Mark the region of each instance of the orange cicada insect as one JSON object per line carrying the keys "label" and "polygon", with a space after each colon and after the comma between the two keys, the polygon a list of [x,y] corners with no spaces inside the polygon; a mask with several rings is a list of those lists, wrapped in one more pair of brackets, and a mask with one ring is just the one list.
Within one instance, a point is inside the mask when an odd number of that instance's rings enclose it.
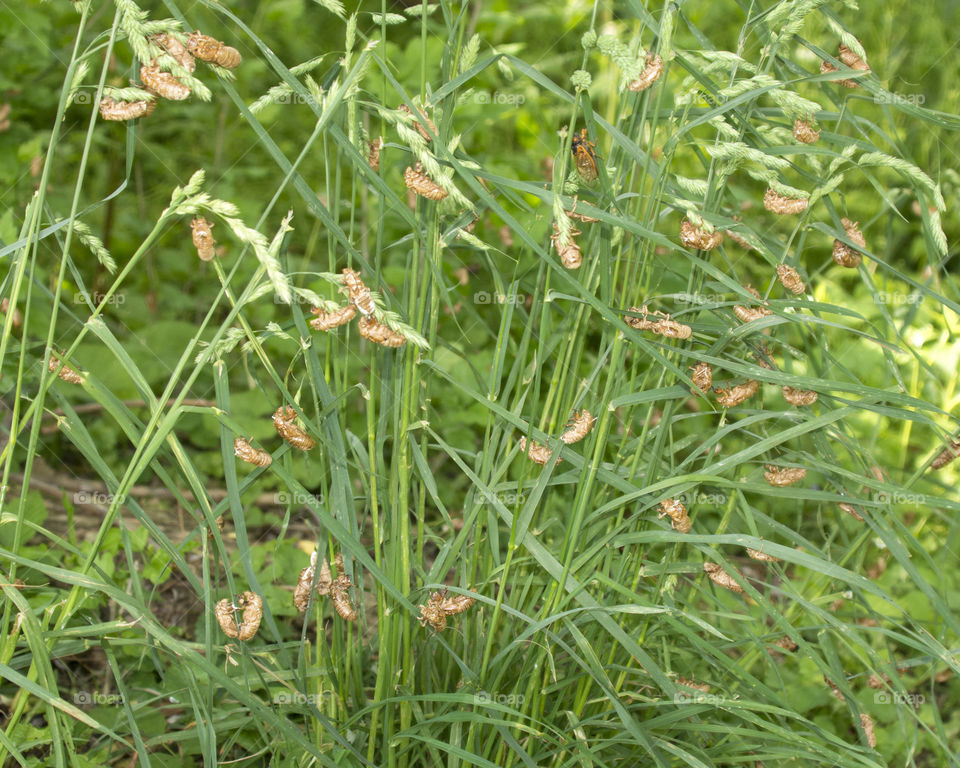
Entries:
{"label": "orange cicada insect", "polygon": [[596,144],[587,139],[587,129],[583,128],[579,134],[574,134],[572,138],[571,150],[577,170],[583,181],[589,184],[596,180],[598,175],[597,157],[595,151]]}

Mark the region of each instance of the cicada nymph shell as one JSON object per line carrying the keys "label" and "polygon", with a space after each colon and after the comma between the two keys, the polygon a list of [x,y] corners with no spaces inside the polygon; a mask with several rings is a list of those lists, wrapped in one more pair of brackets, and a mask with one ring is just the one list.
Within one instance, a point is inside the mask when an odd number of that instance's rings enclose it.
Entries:
{"label": "cicada nymph shell", "polygon": [[783,650],[792,652],[796,650],[798,646],[789,636],[785,635],[777,640],[774,644]]}
{"label": "cicada nymph shell", "polygon": [[384,324],[378,322],[371,317],[361,317],[358,323],[358,329],[361,336],[370,341],[385,347],[396,348],[404,345],[407,340],[404,336],[394,331]]}
{"label": "cicada nymph shell", "polygon": [[763,199],[764,206],[767,210],[779,215],[799,214],[806,210],[809,202],[808,198],[792,198],[778,193],[771,188],[768,188]]}
{"label": "cicada nymph shell", "polygon": [[806,286],[799,273],[796,269],[785,264],[781,264],[776,267],[779,280],[784,287],[793,294],[801,294],[805,292]]}
{"label": "cicada nymph shell", "polygon": [[561,247],[559,229],[555,221],[553,227],[553,234],[550,239],[560,258],[562,265],[569,270],[578,269],[582,264],[582,251],[580,247],[573,239],[581,234],[580,230],[572,228],[569,233],[569,239],[566,246]]}
{"label": "cicada nymph shell", "polygon": [[646,67],[635,80],[631,81],[628,86],[629,90],[635,92],[641,92],[651,87],[659,78],[663,71],[663,61],[661,57],[649,51],[646,55]]}
{"label": "cicada nymph shell", "polygon": [[701,250],[711,250],[719,246],[724,236],[718,231],[710,232],[700,229],[687,219],[684,219],[681,225],[680,234],[680,238],[681,242],[684,246]]}
{"label": "cicada nymph shell", "polygon": [[310,565],[301,570],[293,595],[293,602],[298,611],[302,613],[307,610],[312,592],[311,587],[313,583],[317,554],[315,550],[310,559]]}
{"label": "cicada nymph shell", "polygon": [[441,187],[428,176],[424,172],[421,162],[417,162],[414,167],[408,166],[404,173],[404,180],[407,188],[413,191],[417,194],[430,200],[439,201],[444,199],[448,196],[448,192]]}
{"label": "cicada nymph shell", "polygon": [[196,217],[191,221],[192,237],[193,243],[197,249],[199,258],[204,261],[209,261],[213,259],[215,254],[215,246],[216,242],[212,235],[211,229],[216,224],[207,222],[204,217]]}
{"label": "cicada nymph shell", "polygon": [[771,465],[765,465],[767,470],[764,474],[766,481],[773,486],[782,487],[788,486],[800,481],[806,476],[807,470],[804,468],[790,467],[792,468],[782,468]]}
{"label": "cicada nymph shell", "polygon": [[[581,213],[575,212],[578,204],[578,198],[574,197],[574,205],[570,211],[563,211],[569,218],[577,220],[584,223],[595,223],[599,221],[599,219]],[[555,231],[556,233],[556,226]]]}
{"label": "cicada nymph shell", "polygon": [[159,47],[163,49],[187,71],[193,74],[196,66],[193,56],[180,40],[171,34],[166,33],[162,33],[151,36],[151,38]]}
{"label": "cicada nymph shell", "polygon": [[69,383],[76,384],[83,384],[83,378],[79,373],[64,363],[61,368],[60,365],[62,361],[56,354],[51,351],[48,363],[48,370],[52,373],[56,372],[59,378]]}
{"label": "cicada nymph shell", "polygon": [[813,128],[813,121],[796,119],[794,125],[793,134],[796,139],[802,143],[811,144],[817,142],[820,136],[820,131]]}
{"label": "cicada nymph shell", "polygon": [[119,101],[105,95],[100,100],[99,111],[102,118],[109,121],[126,121],[147,116],[156,109],[157,100]]}
{"label": "cicada nymph shell", "polygon": [[[215,607],[215,614],[222,631],[229,637],[244,641],[252,639],[258,631],[262,617],[262,598],[251,591],[244,591],[240,597],[236,606],[228,599],[220,600]],[[234,615],[234,610],[241,610],[241,624],[237,625]]]}
{"label": "cicada nymph shell", "polygon": [[378,171],[380,167],[380,156],[384,143],[383,138],[379,137],[377,140],[369,141],[367,144],[367,158],[368,164],[373,171]]}
{"label": "cicada nymph shell", "polygon": [[773,314],[772,311],[763,307],[746,307],[742,305],[734,305],[733,310],[735,315],[741,322],[748,323]]}
{"label": "cicada nymph shell", "polygon": [[310,312],[316,316],[309,321],[310,328],[320,331],[328,331],[346,324],[356,316],[356,306],[352,303],[328,312],[320,308],[313,308]]}
{"label": "cicada nymph shell", "polygon": [[692,372],[691,378],[695,386],[691,388],[691,394],[708,393],[712,386],[712,369],[710,365],[704,362],[700,362],[690,368]]}
{"label": "cicada nymph shell", "polygon": [[[836,263],[845,267],[854,268],[860,265],[862,258],[861,254],[839,240],[835,240],[833,247],[833,258]],[[841,222],[849,239],[861,248],[866,248],[865,239],[860,231],[857,223],[842,217]]]}
{"label": "cicada nymph shell", "polygon": [[792,405],[801,406],[809,406],[818,400],[818,393],[811,390],[803,390],[784,385],[782,388],[782,393],[785,400]]}
{"label": "cicada nymph shell", "polygon": [[699,683],[693,680],[678,676],[675,682],[679,685],[700,691],[703,693],[709,693],[712,689],[709,684]]}
{"label": "cicada nymph shell", "polygon": [[690,338],[692,334],[692,327],[672,320],[668,314],[666,317],[658,322],[652,330],[655,332],[668,338],[673,338],[681,340],[685,340]]}
{"label": "cicada nymph shell", "polygon": [[736,593],[743,593],[743,589],[737,581],[722,567],[715,563],[708,562],[703,565],[704,571],[712,581],[718,585]]}
{"label": "cicada nymph shell", "polygon": [[169,100],[179,101],[188,98],[191,92],[188,86],[182,83],[170,73],[161,70],[154,60],[150,64],[141,65],[140,76],[143,84],[146,89],[160,96]]}
{"label": "cicada nymph shell", "polygon": [[736,232],[732,230],[725,230],[725,235],[738,245],[747,250],[753,250],[753,245]]}
{"label": "cicada nymph shell", "polygon": [[735,386],[730,389],[719,388],[716,390],[718,395],[717,401],[721,406],[728,407],[733,407],[740,404],[750,397],[756,394],[759,388],[759,382],[756,380],[748,380],[747,382]]}
{"label": "cicada nymph shell", "polygon": [[848,503],[842,502],[843,503],[838,503],[838,507],[843,511],[850,515],[855,519],[860,522],[864,522],[864,517],[858,512],[854,506]]}
{"label": "cicada nymph shell", "polygon": [[665,516],[670,517],[673,529],[681,533],[688,533],[692,527],[692,522],[683,503],[673,498],[669,498],[661,501],[659,505],[660,514],[657,516],[661,518]]}
{"label": "cicada nymph shell", "polygon": [[747,554],[750,558],[758,561],[771,562],[780,562],[781,559],[758,550],[747,548],[746,550]]}
{"label": "cicada nymph shell", "polygon": [[938,470],[946,466],[956,459],[960,454],[960,440],[956,441],[950,441],[946,446],[934,459],[930,464],[931,469]]}
{"label": "cicada nymph shell", "polygon": [[527,454],[528,458],[539,465],[545,465],[552,455],[550,449],[531,440],[529,446],[525,437],[521,437],[519,443],[520,450]]}
{"label": "cicada nymph shell", "polygon": [[294,447],[306,451],[314,447],[316,443],[301,427],[293,423],[297,416],[296,412],[291,406],[281,406],[275,412],[272,418],[275,428],[282,438]]}
{"label": "cicada nymph shell", "polygon": [[437,632],[441,632],[446,628],[447,620],[447,614],[441,606],[443,598],[440,592],[433,592],[426,603],[420,606],[419,620],[422,627],[428,624]]}
{"label": "cicada nymph shell", "polygon": [[844,44],[840,44],[839,49],[838,58],[847,66],[858,71],[870,71],[870,68],[866,61],[852,51],[849,47]]}
{"label": "cicada nymph shell", "polygon": [[[22,322],[22,314],[18,308],[14,307],[12,319],[12,327],[16,328],[21,326]],[[7,314],[10,306],[10,302],[8,297],[3,297],[0,301],[0,312]]]}
{"label": "cicada nymph shell", "polygon": [[[665,337],[683,340],[689,339],[692,334],[692,327],[678,322],[671,319],[669,314],[665,314],[658,311],[650,312],[645,305],[641,307],[630,307],[628,311],[641,314],[643,317],[626,317],[625,321],[629,326],[638,330],[648,330]],[[655,321],[648,318],[654,317]]]}
{"label": "cicada nymph shell", "polygon": [[271,455],[265,451],[254,448],[248,441],[242,438],[236,438],[234,442],[235,455],[243,461],[257,466],[264,467],[270,466],[272,459]]}
{"label": "cicada nymph shell", "polygon": [[346,621],[355,621],[357,617],[350,596],[349,590],[353,586],[351,581],[345,573],[341,572],[338,576],[332,583],[330,587],[330,596],[336,612]]}
{"label": "cicada nymph shell", "polygon": [[868,744],[871,748],[875,748],[877,743],[875,733],[873,720],[869,714],[865,713],[860,713],[860,719],[861,725],[864,731]]}
{"label": "cicada nymph shell", "polygon": [[449,616],[463,613],[471,607],[476,602],[476,598],[469,595],[459,594],[448,596],[447,591],[443,590],[441,594],[442,598],[439,604],[440,609]]}
{"label": "cicada nymph shell", "polygon": [[242,62],[242,57],[238,50],[233,48],[210,36],[195,31],[187,37],[187,49],[197,58],[208,63],[212,63],[228,69],[236,68]]}
{"label": "cicada nymph shell", "polygon": [[560,440],[567,445],[573,444],[583,439],[591,430],[596,418],[591,415],[589,411],[584,410],[574,414],[568,429],[561,434]]}
{"label": "cicada nymph shell", "polygon": [[891,685],[892,682],[890,677],[885,674],[880,675],[876,674],[872,674],[868,677],[867,684],[870,688],[878,690],[883,688],[887,685]]}
{"label": "cicada nymph shell", "polygon": [[[833,81],[846,88],[853,89],[858,88],[859,84],[854,79],[840,79],[840,80]],[[838,71],[836,67],[826,60],[823,60],[820,67],[820,73],[824,74]]]}
{"label": "cicada nymph shell", "polygon": [[343,279],[343,283],[349,297],[351,303],[359,310],[362,315],[366,316],[373,315],[375,308],[375,304],[369,290],[363,281],[359,273],[349,268],[342,269]]}
{"label": "cicada nymph shell", "polygon": [[[432,140],[431,134],[427,132],[422,124],[415,120],[412,125],[424,139],[429,142]],[[432,131],[433,135],[437,135],[437,129],[435,125],[426,115],[423,111],[418,108],[420,117]],[[413,115],[413,112],[405,104],[401,104],[397,109],[402,112]]]}

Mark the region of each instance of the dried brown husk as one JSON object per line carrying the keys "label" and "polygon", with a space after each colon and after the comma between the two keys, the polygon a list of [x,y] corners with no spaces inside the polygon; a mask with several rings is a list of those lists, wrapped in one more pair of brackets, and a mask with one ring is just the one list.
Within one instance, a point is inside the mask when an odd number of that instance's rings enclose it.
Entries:
{"label": "dried brown husk", "polygon": [[[836,263],[842,266],[850,268],[854,268],[860,265],[862,258],[861,254],[839,240],[835,240],[833,247],[833,258]],[[858,223],[842,217],[841,222],[849,239],[858,246],[865,249],[866,247],[865,239],[858,227]]]}
{"label": "dried brown husk", "polygon": [[784,635],[775,642],[776,646],[786,651],[795,651],[798,646],[788,635]]}
{"label": "dried brown husk", "polygon": [[312,308],[311,313],[316,316],[309,321],[310,328],[320,331],[328,331],[346,324],[354,318],[357,310],[355,305],[351,303],[331,311],[326,311],[320,308]]}
{"label": "dried brown husk", "polygon": [[430,200],[439,201],[445,199],[448,195],[447,191],[434,182],[430,177],[425,174],[421,163],[417,162],[414,167],[408,166],[404,173],[404,180],[407,188],[413,191],[417,194]]}
{"label": "dried brown husk", "polygon": [[211,229],[216,224],[208,222],[204,217],[196,217],[191,220],[192,240],[194,245],[197,249],[199,258],[205,261],[209,261],[213,259],[215,254],[215,246],[216,242],[212,235]]}
{"label": "dried brown husk", "polygon": [[664,65],[661,57],[649,51],[646,55],[646,64],[645,68],[636,79],[630,82],[628,86],[629,90],[635,92],[641,92],[650,88],[659,78],[663,71]]}
{"label": "dried brown husk", "polygon": [[666,516],[670,517],[672,526],[675,530],[681,533],[688,533],[692,527],[692,522],[685,506],[682,502],[672,498],[669,498],[661,501],[659,505],[660,513],[658,517],[662,517]]}
{"label": "dried brown husk", "polygon": [[758,550],[747,548],[746,550],[747,554],[750,558],[758,561],[771,562],[780,562],[779,558],[773,556]]}
{"label": "dried brown husk", "polygon": [[334,579],[330,587],[330,597],[336,611],[345,621],[355,621],[357,616],[350,598],[349,590],[352,586],[352,581],[342,572]]}
{"label": "dried brown husk", "polygon": [[852,51],[849,47],[844,44],[840,44],[838,58],[847,66],[858,71],[870,71],[870,68],[866,61]]}
{"label": "dried brown husk", "polygon": [[235,455],[243,461],[257,466],[264,467],[270,466],[272,462],[272,458],[270,454],[265,451],[254,448],[248,441],[242,438],[236,438],[234,442]]}
{"label": "dried brown husk", "polygon": [[161,48],[163,49],[187,71],[193,74],[196,66],[194,58],[184,44],[172,34],[164,33],[152,35],[152,40]]}
{"label": "dried brown husk", "polygon": [[[846,88],[853,89],[860,87],[856,80],[848,79],[840,79],[840,80],[833,81]],[[836,67],[829,62],[825,60],[821,62],[820,73],[824,74],[838,71]]]}
{"label": "dried brown husk", "polygon": [[405,345],[407,340],[404,336],[394,331],[384,324],[378,322],[371,317],[361,317],[358,323],[358,329],[362,337],[370,341],[385,347],[396,348]]}
{"label": "dried brown husk", "polygon": [[262,598],[251,591],[244,591],[237,602],[237,608],[241,610],[241,624],[237,625],[234,615],[236,609],[229,599],[220,600],[215,607],[215,614],[222,630],[228,637],[244,641],[252,639],[258,631],[262,617]]}
{"label": "dried brown husk", "polygon": [[141,81],[146,89],[160,96],[169,100],[179,101],[188,98],[191,92],[189,88],[170,73],[161,70],[155,60],[141,66],[140,73]]}
{"label": "dried brown husk", "polygon": [[476,602],[476,598],[468,595],[458,594],[450,596],[446,594],[446,589],[441,594],[441,598],[439,603],[439,607],[446,615],[457,615],[463,613],[467,610]]}
{"label": "dried brown husk", "polygon": [[704,693],[709,693],[712,689],[709,684],[699,683],[693,680],[678,676],[676,682],[679,685],[701,691]]}
{"label": "dried brown husk", "polygon": [[301,450],[311,450],[317,443],[300,427],[293,422],[297,415],[295,410],[289,406],[281,406],[275,412],[272,418],[275,427],[280,436],[291,445]]}
{"label": "dried brown husk", "polygon": [[805,292],[806,286],[798,271],[794,268],[785,264],[781,264],[776,267],[779,280],[784,287],[793,294],[801,294]]}
{"label": "dried brown husk", "polygon": [[570,427],[561,434],[560,440],[567,445],[573,444],[583,439],[590,431],[596,419],[585,409],[582,411],[576,412],[571,420]]}
{"label": "dried brown husk", "polygon": [[380,157],[384,142],[382,137],[378,137],[378,140],[369,141],[367,144],[368,153],[367,158],[368,164],[373,171],[378,171],[380,167]]}
{"label": "dried brown husk", "polygon": [[718,231],[710,232],[697,228],[693,223],[686,219],[684,219],[681,225],[680,234],[681,241],[684,246],[694,248],[701,250],[711,250],[719,246],[724,236]]}
{"label": "dried brown husk", "polygon": [[960,440],[956,441],[951,441],[934,459],[930,464],[931,469],[938,470],[946,466],[955,460],[960,454]]}
{"label": "dried brown husk", "polygon": [[765,465],[767,470],[764,474],[764,477],[769,484],[778,487],[783,487],[788,486],[800,481],[806,476],[807,472],[806,468],[791,467],[789,468],[782,468],[771,465]]}
{"label": "dried brown husk", "polygon": [[62,361],[56,354],[51,351],[48,363],[48,370],[52,373],[56,372],[60,379],[73,384],[83,384],[83,378],[79,373],[64,363],[62,367],[59,367]]}
{"label": "dried brown husk", "polygon": [[731,230],[726,230],[725,233],[733,242],[748,250],[753,250],[753,245],[751,244],[737,233]]}
{"label": "dried brown husk", "polygon": [[809,202],[808,198],[793,198],[777,193],[773,188],[768,188],[764,196],[763,201],[764,206],[767,210],[779,215],[789,215],[801,213],[807,209]]}
{"label": "dried brown husk", "polygon": [[738,319],[745,323],[751,322],[773,314],[772,311],[763,307],[746,307],[742,305],[734,305],[733,312]]}
{"label": "dried brown husk", "polygon": [[716,390],[718,395],[717,400],[720,405],[726,407],[733,407],[740,404],[750,397],[756,394],[759,388],[759,382],[756,380],[748,380],[747,382],[735,386],[729,389],[719,388]]}
{"label": "dried brown husk", "polygon": [[242,57],[238,50],[227,45],[215,38],[196,31],[187,36],[187,48],[197,58],[208,63],[212,63],[228,69],[236,68],[242,61]]}
{"label": "dried brown husk", "polygon": [[344,268],[342,271],[344,289],[345,287],[351,303],[359,310],[361,314],[367,316],[372,315],[375,309],[375,304],[368,288],[365,284],[358,272],[349,268]]}
{"label": "dried brown husk", "polygon": [[[427,142],[432,141],[432,135],[428,133],[420,122],[414,120],[413,126]],[[435,136],[437,133],[437,129],[435,125],[426,115],[423,111],[418,109],[420,117],[427,125]],[[409,107],[402,103],[398,108],[398,110],[407,114],[413,114]]]}
{"label": "dried brown husk", "polygon": [[525,437],[521,437],[519,443],[520,450],[525,453],[531,460],[540,465],[545,465],[551,456],[551,452],[548,448],[533,441],[528,442]]}
{"label": "dried brown husk", "polygon": [[571,229],[569,232],[569,238],[567,244],[561,248],[559,229],[555,221],[553,227],[553,234],[551,237],[551,241],[557,251],[563,266],[568,269],[578,269],[582,264],[582,251],[579,245],[575,242],[574,238],[580,235],[581,231],[577,229]]}
{"label": "dried brown husk", "polygon": [[433,592],[426,603],[420,606],[419,620],[422,626],[430,625],[437,632],[442,632],[446,627],[448,614],[441,606],[443,598],[440,592]]}
{"label": "dried brown husk", "polygon": [[818,400],[818,393],[811,390],[803,390],[784,385],[782,388],[782,393],[785,400],[792,405],[801,406],[809,406]]}
{"label": "dried brown husk", "polygon": [[118,101],[108,96],[103,96],[100,100],[99,111],[102,118],[109,121],[126,121],[147,116],[155,110],[157,104],[156,100],[123,101]]}
{"label": "dried brown husk", "polygon": [[872,748],[875,748],[877,743],[875,734],[874,723],[870,715],[866,713],[860,713],[860,722],[866,736],[868,745]]}
{"label": "dried brown husk", "polygon": [[812,144],[817,142],[820,136],[820,131],[813,128],[813,122],[806,120],[796,119],[794,124],[793,133],[794,137],[799,141],[806,144]]}
{"label": "dried brown husk", "polygon": [[854,506],[848,503],[842,502],[838,503],[838,507],[843,511],[850,515],[860,522],[864,522],[864,517],[858,512]]}
{"label": "dried brown husk", "polygon": [[704,362],[700,362],[690,368],[692,372],[691,379],[696,387],[691,387],[691,393],[695,395],[699,393],[705,393],[709,392],[712,386],[712,369],[710,365]]}
{"label": "dried brown husk", "polygon": [[743,593],[743,589],[737,581],[722,567],[717,564],[708,562],[703,564],[703,569],[711,580],[718,585],[736,593]]}

